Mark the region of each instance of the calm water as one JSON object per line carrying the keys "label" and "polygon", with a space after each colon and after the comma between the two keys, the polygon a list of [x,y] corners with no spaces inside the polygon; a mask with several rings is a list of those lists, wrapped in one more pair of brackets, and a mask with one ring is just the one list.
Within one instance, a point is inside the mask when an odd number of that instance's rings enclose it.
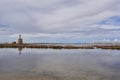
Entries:
{"label": "calm water", "polygon": [[[0,49],[0,80],[120,80],[120,51],[114,50],[106,50],[96,49],[86,50],[88,49],[68,50],[64,49],[62,50],[44,49],[23,49],[21,54],[20,52],[20,55],[17,49]],[[18,50],[21,51],[21,49]]]}

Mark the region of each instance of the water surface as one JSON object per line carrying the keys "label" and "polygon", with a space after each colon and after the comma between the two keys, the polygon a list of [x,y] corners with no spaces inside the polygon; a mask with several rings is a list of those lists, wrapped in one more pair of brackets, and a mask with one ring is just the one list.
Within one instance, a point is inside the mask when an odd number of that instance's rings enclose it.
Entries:
{"label": "water surface", "polygon": [[[57,50],[53,49],[17,49],[0,49],[0,80],[120,80],[120,51],[118,50],[111,50],[93,49],[68,49],[70,50],[64,49]],[[21,51],[23,52],[19,53],[18,50]]]}

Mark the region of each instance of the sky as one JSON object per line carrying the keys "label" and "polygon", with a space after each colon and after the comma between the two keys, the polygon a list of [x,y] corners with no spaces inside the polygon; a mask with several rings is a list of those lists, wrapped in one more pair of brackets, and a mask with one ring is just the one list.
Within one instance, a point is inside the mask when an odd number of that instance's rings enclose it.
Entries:
{"label": "sky", "polygon": [[21,34],[24,41],[26,43],[30,42],[34,43],[80,43],[93,42],[116,41],[120,41],[120,0],[0,0],[0,43],[17,41],[19,33],[20,34]]}

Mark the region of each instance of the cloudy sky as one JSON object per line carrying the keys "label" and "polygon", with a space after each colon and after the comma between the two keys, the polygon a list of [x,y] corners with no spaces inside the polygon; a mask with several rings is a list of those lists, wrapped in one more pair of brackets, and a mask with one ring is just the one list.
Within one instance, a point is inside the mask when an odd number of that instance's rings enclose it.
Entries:
{"label": "cloudy sky", "polygon": [[19,33],[20,35],[21,33],[24,40],[24,42],[46,42],[57,43],[55,42],[62,43],[73,43],[90,42],[109,41],[116,41],[120,40],[120,0],[0,0],[0,42],[9,42],[16,41],[18,37]]}

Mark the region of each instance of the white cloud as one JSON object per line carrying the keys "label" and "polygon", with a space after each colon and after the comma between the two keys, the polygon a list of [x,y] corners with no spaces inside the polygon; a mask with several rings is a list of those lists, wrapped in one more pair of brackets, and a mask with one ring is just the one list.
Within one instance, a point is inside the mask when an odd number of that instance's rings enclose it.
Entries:
{"label": "white cloud", "polygon": [[[86,39],[91,38],[96,39],[100,38],[96,36],[100,36],[102,38],[114,38],[114,36],[109,36],[110,34],[114,32],[110,30],[113,29],[120,29],[120,26],[117,26],[117,27],[108,23],[107,25],[101,24],[97,24],[100,22],[114,16],[120,16],[120,12],[119,5],[120,1],[118,0],[70,0],[72,1],[66,0],[16,0],[1,0],[0,3],[0,17],[1,15],[0,21],[0,25],[6,25],[8,26],[4,28],[5,30],[0,29],[2,34],[4,33],[4,35],[15,35],[21,33],[25,36],[28,37],[41,37],[60,38],[81,38]],[[119,33],[119,31],[115,31],[115,33]],[[118,35],[114,35],[117,37],[118,39]],[[102,32],[103,33],[98,33],[98,32]],[[73,31],[77,31],[77,33],[75,32]]]}

